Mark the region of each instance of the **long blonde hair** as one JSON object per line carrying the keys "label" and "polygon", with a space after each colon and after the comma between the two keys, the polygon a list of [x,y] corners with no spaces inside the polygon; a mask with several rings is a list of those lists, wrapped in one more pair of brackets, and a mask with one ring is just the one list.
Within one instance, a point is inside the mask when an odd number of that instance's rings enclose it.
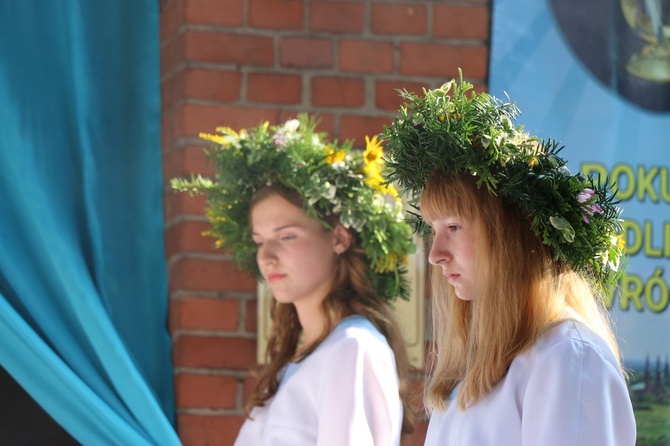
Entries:
{"label": "long blonde hair", "polygon": [[[298,361],[303,360],[319,346],[343,317],[356,314],[366,317],[380,332],[386,339],[394,355],[400,386],[399,392],[403,407],[402,435],[413,432],[416,421],[416,412],[410,403],[410,395],[409,380],[412,370],[405,344],[397,321],[388,304],[374,292],[370,281],[369,270],[364,251],[356,244],[357,233],[353,232],[352,243],[348,250],[338,256],[336,266],[335,277],[332,290],[323,301],[321,310],[325,320],[324,329],[319,338],[299,354],[297,352],[302,328],[294,304],[281,304],[273,299],[272,308],[273,327],[268,341],[266,355],[269,363],[259,372],[257,386],[245,408],[246,416],[256,406],[263,406],[265,402],[275,395],[279,386],[279,373],[291,360]],[[263,189],[255,195],[251,208],[257,203],[273,195],[278,195],[302,209],[303,205],[298,193],[280,186],[274,185]],[[326,219],[331,226],[339,221],[335,215]]]}
{"label": "long blonde hair", "polygon": [[482,399],[503,378],[515,357],[536,343],[545,332],[565,317],[565,310],[571,309],[584,319],[585,323],[605,340],[620,361],[618,348],[601,298],[586,279],[572,271],[569,266],[555,261],[549,249],[531,231],[529,222],[518,207],[506,205],[499,197],[476,185],[476,178],[465,174],[448,173],[434,175],[427,183],[421,197],[420,208],[425,220],[431,220],[444,213],[456,215],[473,225],[475,233],[475,254],[477,281],[475,298],[469,302],[457,298],[452,287],[436,265],[431,271],[432,320],[434,335],[434,354],[425,391],[425,403],[428,410],[444,410],[446,398],[460,382],[457,403],[462,410]]}

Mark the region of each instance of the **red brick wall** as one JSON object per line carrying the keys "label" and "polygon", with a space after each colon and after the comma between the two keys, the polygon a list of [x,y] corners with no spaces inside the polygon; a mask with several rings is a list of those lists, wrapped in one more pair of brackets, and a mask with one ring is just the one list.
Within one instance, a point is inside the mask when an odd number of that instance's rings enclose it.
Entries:
{"label": "red brick wall", "polygon": [[[377,134],[392,119],[400,102],[395,88],[418,91],[425,86],[432,88],[455,76],[460,66],[465,76],[482,91],[487,83],[490,0],[220,0],[161,0],[162,147],[164,156],[166,245],[170,285],[170,329],[172,333],[178,433],[185,445],[231,445],[243,420],[242,408],[252,382],[247,370],[255,364],[256,338],[255,283],[237,270],[226,253],[213,248],[211,240],[200,233],[207,228],[203,199],[172,193],[167,184],[169,178],[197,172],[211,174],[203,156],[198,132],[212,132],[218,124],[238,128],[258,125],[260,121],[280,122],[304,111],[322,115],[321,129],[342,140],[354,138],[356,147],[364,145],[364,136]],[[423,444],[425,421],[409,444]]]}

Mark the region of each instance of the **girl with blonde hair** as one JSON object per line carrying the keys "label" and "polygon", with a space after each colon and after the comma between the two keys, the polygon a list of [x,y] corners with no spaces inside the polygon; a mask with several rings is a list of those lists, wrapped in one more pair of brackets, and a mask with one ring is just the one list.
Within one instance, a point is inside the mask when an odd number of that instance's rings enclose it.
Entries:
{"label": "girl with blonde hair", "polygon": [[518,113],[515,104],[503,103],[486,94],[468,93],[472,86],[461,79],[419,96],[404,92],[407,101],[398,118],[386,128],[388,179],[395,181],[419,203],[418,227],[429,231],[435,354],[425,392],[426,408],[432,413],[425,444],[450,446],[525,445],[559,446],[574,445],[635,445],[636,428],[618,347],[601,298],[622,274],[619,210],[607,183],[596,183],[580,174],[571,175],[554,141],[542,142],[511,123]]}

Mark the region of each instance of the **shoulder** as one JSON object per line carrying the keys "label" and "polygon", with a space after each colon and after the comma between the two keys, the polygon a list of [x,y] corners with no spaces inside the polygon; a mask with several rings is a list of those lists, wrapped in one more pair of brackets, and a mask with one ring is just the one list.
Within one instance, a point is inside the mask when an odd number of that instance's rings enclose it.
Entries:
{"label": "shoulder", "polygon": [[567,320],[559,324],[550,330],[541,338],[536,347],[537,351],[549,353],[554,349],[568,348],[571,347],[575,348],[576,352],[582,352],[591,351],[596,352],[605,360],[609,362],[617,363],[614,354],[605,340],[581,322],[573,320]]}
{"label": "shoulder", "polygon": [[348,356],[360,356],[378,358],[389,357],[393,358],[393,354],[386,339],[372,323],[364,317],[359,315],[354,315],[343,319],[335,328],[316,353],[320,353],[319,356],[333,357]]}
{"label": "shoulder", "polygon": [[562,322],[548,331],[531,349],[518,357],[515,361],[517,366],[525,368],[536,368],[545,369],[549,367],[558,371],[568,369],[606,369],[617,374],[621,374],[618,362],[614,353],[604,339],[598,335],[581,322],[573,320],[568,320]]}
{"label": "shoulder", "polygon": [[328,338],[326,342],[332,344],[356,344],[366,347],[368,346],[373,347],[388,346],[387,340],[371,322],[366,318],[360,315],[353,315],[342,320],[335,328]]}
{"label": "shoulder", "polygon": [[635,421],[627,386],[615,355],[603,338],[578,321],[564,321],[547,332],[533,348],[513,361],[507,380],[526,427],[524,431],[528,436],[529,444],[599,444],[615,445],[633,444],[635,435]]}

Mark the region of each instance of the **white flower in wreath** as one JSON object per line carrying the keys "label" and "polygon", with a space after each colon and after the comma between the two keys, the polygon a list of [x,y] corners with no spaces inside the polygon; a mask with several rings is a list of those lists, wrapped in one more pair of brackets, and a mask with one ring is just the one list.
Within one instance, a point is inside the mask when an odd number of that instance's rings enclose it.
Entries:
{"label": "white flower in wreath", "polygon": [[291,119],[276,131],[272,138],[273,141],[278,148],[282,148],[288,143],[298,137],[296,134],[300,124],[297,119]]}

